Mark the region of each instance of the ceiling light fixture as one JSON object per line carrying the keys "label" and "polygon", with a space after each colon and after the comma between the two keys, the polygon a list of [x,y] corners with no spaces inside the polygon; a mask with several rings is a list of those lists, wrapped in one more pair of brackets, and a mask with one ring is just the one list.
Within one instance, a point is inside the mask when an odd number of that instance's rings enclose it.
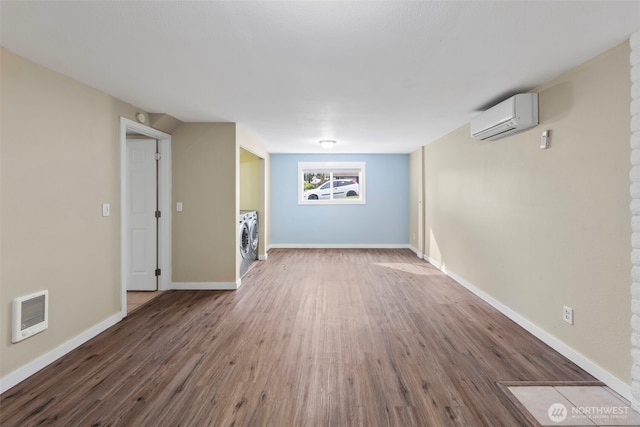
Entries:
{"label": "ceiling light fixture", "polygon": [[320,140],[319,142],[321,146],[325,149],[330,149],[334,147],[336,143],[336,141],[334,140]]}

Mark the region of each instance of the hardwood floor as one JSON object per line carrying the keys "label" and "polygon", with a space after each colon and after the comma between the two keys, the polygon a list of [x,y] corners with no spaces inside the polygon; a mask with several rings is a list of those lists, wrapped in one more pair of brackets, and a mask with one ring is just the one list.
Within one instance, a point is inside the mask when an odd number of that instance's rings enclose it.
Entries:
{"label": "hardwood floor", "polygon": [[499,381],[578,381],[595,379],[408,250],[300,250],[280,249],[270,251],[268,261],[258,263],[245,277],[239,291],[167,291],[107,331],[0,396],[0,423],[4,426],[56,425],[63,426],[221,426],[511,426],[530,425],[495,383]]}
{"label": "hardwood floor", "polygon": [[160,295],[161,291],[127,291],[127,314],[129,315],[146,304],[153,299]]}

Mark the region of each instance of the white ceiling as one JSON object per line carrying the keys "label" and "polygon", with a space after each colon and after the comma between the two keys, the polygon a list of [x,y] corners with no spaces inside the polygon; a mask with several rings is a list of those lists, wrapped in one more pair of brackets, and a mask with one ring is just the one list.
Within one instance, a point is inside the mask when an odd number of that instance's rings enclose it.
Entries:
{"label": "white ceiling", "polygon": [[319,139],[337,139],[336,152],[407,153],[465,124],[475,112],[518,91],[526,91],[620,43],[640,28],[640,1],[405,1],[173,2],[95,1],[73,2],[0,2],[0,44],[10,50],[150,112],[168,113],[183,121],[235,121],[266,143],[269,152],[320,152]]}

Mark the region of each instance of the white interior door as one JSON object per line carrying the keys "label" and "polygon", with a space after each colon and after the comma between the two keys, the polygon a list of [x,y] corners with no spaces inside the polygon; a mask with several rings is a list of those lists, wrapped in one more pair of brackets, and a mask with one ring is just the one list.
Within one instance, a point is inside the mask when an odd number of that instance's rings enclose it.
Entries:
{"label": "white interior door", "polygon": [[157,290],[157,278],[156,274],[157,262],[157,221],[156,217],[157,203],[157,182],[156,139],[128,139],[126,144],[127,150],[127,184],[126,191],[128,213],[128,235],[130,244],[127,274],[127,290],[145,291],[146,290]]}

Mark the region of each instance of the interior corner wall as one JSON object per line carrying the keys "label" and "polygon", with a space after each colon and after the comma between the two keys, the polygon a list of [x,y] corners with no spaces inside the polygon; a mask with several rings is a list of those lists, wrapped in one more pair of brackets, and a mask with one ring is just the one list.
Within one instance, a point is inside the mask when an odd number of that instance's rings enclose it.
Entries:
{"label": "interior corner wall", "polygon": [[183,211],[174,213],[172,220],[172,230],[173,282],[188,283],[235,283],[237,279],[236,257],[237,253],[238,213],[236,194],[237,165],[238,165],[235,123],[185,123],[176,129],[172,136],[172,177],[173,207],[178,202],[183,202]]}
{"label": "interior corner wall", "polygon": [[[629,44],[625,43],[533,90],[539,94],[540,125],[530,130],[502,140],[482,142],[472,139],[467,125],[425,147],[424,162],[426,255],[437,264],[471,284],[608,373],[622,384],[631,385],[631,346],[629,274],[630,198],[628,188],[630,117]],[[563,304],[574,309],[574,326],[562,321]],[[551,147],[545,151],[538,148],[543,130],[550,130]]]}
{"label": "interior corner wall", "polygon": [[183,122],[176,118],[172,116],[165,113],[148,113],[150,126],[155,129],[159,130],[168,134],[172,134]]}
{"label": "interior corner wall", "polygon": [[[1,235],[0,312],[0,377],[14,376],[36,360],[41,360],[120,313],[120,190],[119,186],[120,158],[120,116],[133,120],[139,109],[1,48],[0,138],[2,154],[0,162],[1,201],[0,228]],[[47,330],[16,344],[11,343],[11,300],[44,289],[49,290],[49,326]],[[101,217],[101,203],[111,203],[111,216]]]}
{"label": "interior corner wall", "polygon": [[409,218],[409,243],[411,248],[419,257],[423,256],[424,249],[422,243],[422,218],[423,214],[422,209],[423,204],[422,197],[423,189],[422,148],[415,151],[410,154],[410,192],[409,203],[410,207]]}
{"label": "interior corner wall", "polygon": [[632,404],[635,410],[640,410],[640,30],[630,37],[631,52],[630,56],[632,89],[631,112],[631,159],[632,168],[630,174],[631,181],[630,192],[632,199],[631,205],[632,221],[632,250],[631,257],[633,265],[632,270],[631,300],[632,314],[631,320],[632,328],[632,356],[633,360],[632,375]]}

